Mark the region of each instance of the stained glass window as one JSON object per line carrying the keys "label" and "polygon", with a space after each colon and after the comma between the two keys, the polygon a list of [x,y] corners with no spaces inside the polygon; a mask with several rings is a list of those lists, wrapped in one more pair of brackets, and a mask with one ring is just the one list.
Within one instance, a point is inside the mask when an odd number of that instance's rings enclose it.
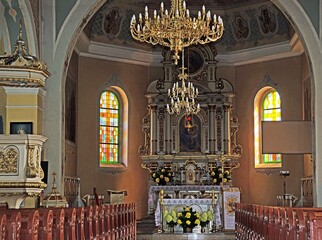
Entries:
{"label": "stained glass window", "polygon": [[[281,121],[281,102],[280,97],[277,91],[274,90],[266,94],[263,101],[262,108],[262,121]],[[274,163],[281,163],[282,159],[282,158],[281,154],[263,154],[263,163],[267,164]]]}
{"label": "stained glass window", "polygon": [[114,93],[109,91],[106,91],[101,94],[100,101],[100,127],[99,132],[100,130],[99,138],[100,136],[99,156],[101,164],[114,164],[119,162],[119,138],[120,134],[119,129],[119,121],[120,106],[119,101],[117,97]]}

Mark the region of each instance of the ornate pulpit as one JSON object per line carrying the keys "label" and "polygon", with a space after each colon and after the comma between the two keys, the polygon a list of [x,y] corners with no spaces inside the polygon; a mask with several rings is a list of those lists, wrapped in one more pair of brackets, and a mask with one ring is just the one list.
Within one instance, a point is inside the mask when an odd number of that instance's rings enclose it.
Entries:
{"label": "ornate pulpit", "polygon": [[42,179],[45,176],[40,164],[43,143],[48,139],[45,137],[40,135],[18,134],[15,135],[0,135],[0,190],[1,202],[7,202],[10,208],[18,208],[25,197],[29,196],[32,197],[37,197],[46,186]]}

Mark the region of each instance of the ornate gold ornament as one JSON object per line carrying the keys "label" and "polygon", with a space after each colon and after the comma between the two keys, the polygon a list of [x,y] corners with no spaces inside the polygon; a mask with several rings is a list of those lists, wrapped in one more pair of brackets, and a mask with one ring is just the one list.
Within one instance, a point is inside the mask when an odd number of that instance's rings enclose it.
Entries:
{"label": "ornate gold ornament", "polygon": [[239,200],[237,196],[228,196],[226,197],[225,206],[226,210],[228,215],[232,215],[235,214],[235,205]]}
{"label": "ornate gold ornament", "polygon": [[27,169],[27,177],[32,178],[36,177],[38,172],[36,166],[35,167],[34,156],[35,146],[28,146],[28,152]]}
{"label": "ornate gold ornament", "polygon": [[0,182],[0,188],[46,188],[47,184],[46,184],[42,182],[13,182],[7,181],[9,182]]}
{"label": "ornate gold ornament", "polygon": [[9,149],[7,149],[4,151],[0,151],[0,173],[17,173],[18,171],[18,149],[17,149],[14,147],[9,147]]}
{"label": "ornate gold ornament", "polygon": [[144,16],[140,13],[137,21],[134,14],[130,25],[130,30],[133,38],[136,40],[149,43],[153,45],[159,44],[170,48],[170,50],[174,52],[173,58],[176,65],[180,58],[178,54],[185,47],[187,47],[193,44],[204,44],[216,41],[221,38],[224,30],[223,22],[221,18],[213,14],[213,20],[210,11],[206,12],[205,6],[202,6],[202,10],[198,12],[198,16],[191,18],[189,9],[186,6],[186,2],[182,0],[171,0],[171,8],[169,13],[164,7],[163,1],[161,5],[159,14],[155,9],[152,17],[149,17],[148,7],[146,5]]}
{"label": "ornate gold ornament", "polygon": [[0,86],[27,87],[45,87],[45,79],[51,75],[47,70],[47,66],[36,58],[36,57],[28,54],[25,45],[25,43],[22,37],[22,22],[20,22],[20,29],[18,39],[15,46],[14,52],[10,55],[0,56]]}

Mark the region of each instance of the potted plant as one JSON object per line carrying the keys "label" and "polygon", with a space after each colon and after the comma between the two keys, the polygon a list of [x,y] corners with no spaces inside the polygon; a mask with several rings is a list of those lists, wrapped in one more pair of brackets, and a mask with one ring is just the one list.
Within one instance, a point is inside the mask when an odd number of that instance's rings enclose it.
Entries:
{"label": "potted plant", "polygon": [[183,208],[183,211],[179,212],[178,211],[177,218],[178,218],[177,223],[183,228],[183,232],[185,233],[189,233],[192,232],[193,228],[199,225],[200,223],[200,214],[192,209],[192,207],[188,207],[188,206]]}
{"label": "potted plant", "polygon": [[215,167],[210,173],[210,175],[212,179],[212,183],[216,185],[220,185],[222,182],[225,183],[229,182],[231,179],[231,174],[229,170],[226,170],[222,171],[222,167]]}
{"label": "potted plant", "polygon": [[157,185],[165,185],[172,182],[173,178],[172,172],[169,170],[163,167],[161,168],[160,168],[156,171],[151,174],[153,181],[157,183]]}
{"label": "potted plant", "polygon": [[200,216],[200,220],[201,232],[204,233],[206,229],[207,226],[212,219],[213,221],[214,216],[212,211],[210,210],[203,212]]}
{"label": "potted plant", "polygon": [[166,210],[163,213],[163,218],[169,228],[170,233],[171,232],[174,232],[174,228],[177,224],[177,214],[175,210],[173,210],[170,212]]}

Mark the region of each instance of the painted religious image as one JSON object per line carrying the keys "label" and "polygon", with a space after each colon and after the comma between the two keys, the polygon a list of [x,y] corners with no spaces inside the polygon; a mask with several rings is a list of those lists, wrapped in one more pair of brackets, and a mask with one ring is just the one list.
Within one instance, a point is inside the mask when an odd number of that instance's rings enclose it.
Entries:
{"label": "painted religious image", "polygon": [[195,115],[191,116],[183,117],[180,122],[180,152],[201,152],[201,126],[200,119],[196,116]]}
{"label": "painted religious image", "polygon": [[107,12],[106,12],[104,17],[103,18],[103,30],[107,37],[108,36],[110,38],[116,37],[119,33],[121,29],[121,26],[123,17],[122,17],[119,9],[115,8]]}
{"label": "painted religious image", "polygon": [[235,36],[238,40],[243,39],[247,39],[249,35],[249,29],[247,20],[240,15],[237,15],[234,20],[233,23],[234,32]]}
{"label": "painted religious image", "polygon": [[260,24],[260,28],[264,34],[274,33],[277,28],[276,19],[276,18],[275,14],[272,13],[266,8],[262,10],[260,16],[258,16],[259,22]]}

